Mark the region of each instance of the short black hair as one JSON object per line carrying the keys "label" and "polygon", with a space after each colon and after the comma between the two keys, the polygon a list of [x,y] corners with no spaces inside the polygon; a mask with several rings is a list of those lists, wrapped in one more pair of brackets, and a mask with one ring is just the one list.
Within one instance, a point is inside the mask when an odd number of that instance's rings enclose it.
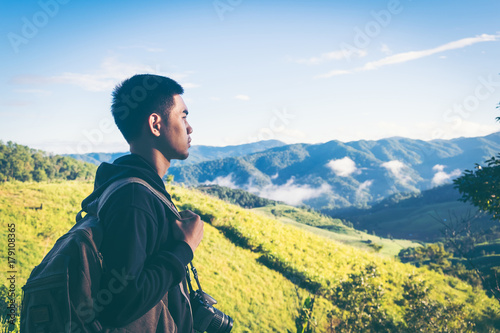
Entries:
{"label": "short black hair", "polygon": [[128,143],[139,137],[144,123],[152,113],[157,113],[167,119],[171,108],[174,103],[174,95],[183,94],[184,90],[177,82],[167,77],[150,74],[139,74],[131,77],[116,86],[112,94],[112,102],[111,111],[116,124]]}

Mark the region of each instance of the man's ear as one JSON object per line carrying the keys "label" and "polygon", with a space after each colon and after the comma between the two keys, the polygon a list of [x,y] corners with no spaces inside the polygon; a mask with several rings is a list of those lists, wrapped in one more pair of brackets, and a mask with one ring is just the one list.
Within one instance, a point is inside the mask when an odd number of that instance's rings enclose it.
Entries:
{"label": "man's ear", "polygon": [[162,120],[161,116],[156,113],[153,113],[149,116],[148,121],[148,126],[150,131],[154,136],[159,137],[160,135],[160,131],[162,124]]}

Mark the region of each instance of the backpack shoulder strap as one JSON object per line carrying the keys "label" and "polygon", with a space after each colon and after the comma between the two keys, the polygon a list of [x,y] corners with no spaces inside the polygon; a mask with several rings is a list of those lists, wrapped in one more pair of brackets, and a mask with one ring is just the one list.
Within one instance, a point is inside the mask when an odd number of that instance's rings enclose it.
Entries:
{"label": "backpack shoulder strap", "polygon": [[154,188],[148,183],[144,180],[140,178],[134,177],[130,177],[128,178],[120,179],[109,186],[98,199],[99,203],[98,204],[97,212],[99,213],[101,209],[112,194],[114,192],[120,188],[128,184],[134,183],[141,184],[153,193],[158,199],[164,203],[175,216],[179,219],[181,219],[180,215],[173,203],[169,200],[168,200],[164,194]]}
{"label": "backpack shoulder strap", "polygon": [[[96,210],[96,214],[98,217],[100,211],[106,202],[111,196],[115,191],[128,184],[134,183],[141,184],[153,193],[158,199],[164,203],[175,216],[179,219],[181,219],[180,215],[174,204],[162,193],[154,188],[148,183],[144,180],[140,178],[136,177],[130,177],[117,180],[107,187],[101,195],[93,202],[89,206],[93,205],[97,205]],[[77,222],[81,220],[82,216],[83,210],[78,213],[76,218]]]}

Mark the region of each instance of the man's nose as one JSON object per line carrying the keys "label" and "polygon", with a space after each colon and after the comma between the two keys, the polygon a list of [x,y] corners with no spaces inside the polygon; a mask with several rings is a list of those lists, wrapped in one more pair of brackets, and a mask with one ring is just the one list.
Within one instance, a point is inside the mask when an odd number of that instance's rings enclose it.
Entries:
{"label": "man's nose", "polygon": [[187,125],[187,133],[190,134],[193,132],[193,129],[189,123]]}

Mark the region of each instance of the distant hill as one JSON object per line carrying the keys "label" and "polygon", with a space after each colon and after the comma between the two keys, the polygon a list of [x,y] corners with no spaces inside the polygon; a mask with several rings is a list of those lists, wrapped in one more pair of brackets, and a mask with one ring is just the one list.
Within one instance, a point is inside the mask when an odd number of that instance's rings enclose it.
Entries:
{"label": "distant hill", "polygon": [[217,185],[199,185],[196,189],[225,201],[229,203],[235,204],[241,207],[246,208],[251,208],[262,207],[268,205],[274,205],[278,203],[277,201],[267,199],[259,197],[246,191],[239,189],[233,189]]}
{"label": "distant hill", "polygon": [[344,208],[346,209],[322,210],[326,214],[350,221],[356,229],[363,230],[385,237],[389,235],[398,238],[418,240],[427,242],[437,241],[443,237],[444,223],[448,224],[458,222],[457,219],[470,219],[472,225],[486,229],[494,224],[489,214],[481,213],[475,206],[459,201],[460,195],[453,185],[449,184],[418,193],[396,194],[389,197],[369,209]]}
{"label": "distant hill", "polygon": [[[201,162],[230,157],[241,156],[285,145],[283,142],[276,140],[268,140],[246,144],[220,147],[200,145],[195,145],[190,148],[190,155],[188,159],[183,161],[175,160],[172,161],[172,166],[180,166],[199,163]],[[120,152],[118,153],[99,153],[77,154],[72,154],[66,155],[76,159],[98,165],[103,162],[112,162],[116,159],[124,155],[129,154],[129,152]]]}
{"label": "distant hill", "polygon": [[97,168],[95,165],[88,163],[76,160],[70,157],[50,154],[40,150],[34,149],[14,143],[10,141],[5,144],[0,140],[0,182],[16,180],[19,181],[42,181],[58,179],[63,180],[88,179],[93,179]]}
{"label": "distant hill", "polygon": [[98,166],[99,165],[103,162],[107,162],[111,163],[118,158],[127,154],[129,154],[129,152],[119,152],[117,153],[99,153],[77,154],[69,154],[65,155],[76,159],[82,161],[86,162],[91,163]]}
{"label": "distant hill", "polygon": [[332,141],[322,144],[297,144],[275,147],[256,153],[181,166],[174,166],[169,169],[169,174],[173,175],[176,182],[190,185],[215,184],[247,190],[260,196],[297,205],[303,203],[318,209],[331,209],[349,207],[367,208],[396,193],[418,192],[448,183],[467,169],[473,168],[475,163],[480,163],[500,151],[500,132],[483,137],[426,141],[401,138],[391,138],[374,141],[361,140],[345,143],[338,141]]}

